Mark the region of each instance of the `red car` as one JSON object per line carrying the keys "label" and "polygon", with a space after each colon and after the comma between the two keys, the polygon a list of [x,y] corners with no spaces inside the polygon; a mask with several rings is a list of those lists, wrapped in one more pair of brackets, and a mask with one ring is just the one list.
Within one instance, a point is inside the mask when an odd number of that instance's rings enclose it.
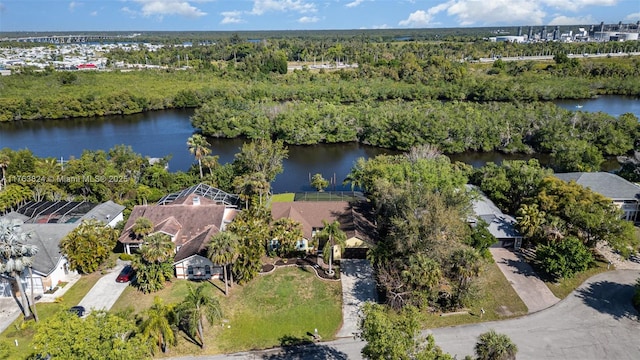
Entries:
{"label": "red car", "polygon": [[116,282],[121,283],[123,283],[128,282],[132,280],[135,272],[131,265],[126,265],[122,270],[116,279]]}

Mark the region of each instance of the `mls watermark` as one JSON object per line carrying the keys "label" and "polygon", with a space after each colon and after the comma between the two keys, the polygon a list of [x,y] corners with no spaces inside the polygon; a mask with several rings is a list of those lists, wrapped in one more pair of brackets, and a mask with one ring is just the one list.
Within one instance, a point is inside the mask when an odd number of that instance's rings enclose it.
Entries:
{"label": "mls watermark", "polygon": [[117,175],[82,175],[68,176],[62,175],[50,176],[28,175],[9,175],[7,178],[7,182],[12,183],[110,183],[125,182],[129,180],[125,176]]}

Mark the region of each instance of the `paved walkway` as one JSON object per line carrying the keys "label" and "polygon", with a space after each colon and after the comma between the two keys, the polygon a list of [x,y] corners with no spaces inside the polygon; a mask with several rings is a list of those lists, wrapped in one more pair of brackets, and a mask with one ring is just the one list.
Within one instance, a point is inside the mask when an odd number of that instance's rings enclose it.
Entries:
{"label": "paved walkway", "polygon": [[80,302],[78,305],[83,306],[88,310],[109,310],[120,296],[129,283],[118,283],[115,281],[120,272],[124,268],[125,263],[118,260],[117,264],[114,268],[110,269],[108,273],[100,278]]}
{"label": "paved walkway", "polygon": [[516,292],[528,308],[529,313],[536,312],[547,308],[555,304],[560,301],[539,278],[530,265],[524,261],[520,255],[508,249],[507,248],[489,248],[497,265]]}
{"label": "paved walkway", "polygon": [[343,323],[341,328],[336,335],[338,338],[347,337],[353,337],[358,331],[360,306],[367,301],[377,301],[377,295],[375,281],[373,275],[373,270],[370,264],[367,260],[351,259],[343,259],[340,264],[343,301],[342,309],[343,317]]}

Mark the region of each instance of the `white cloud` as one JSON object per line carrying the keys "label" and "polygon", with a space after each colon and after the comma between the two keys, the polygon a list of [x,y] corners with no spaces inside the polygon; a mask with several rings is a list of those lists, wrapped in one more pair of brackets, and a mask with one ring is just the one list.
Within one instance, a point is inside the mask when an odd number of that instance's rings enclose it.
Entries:
{"label": "white cloud", "polygon": [[135,17],[139,14],[136,11],[132,10],[128,7],[125,7],[121,8],[121,11],[128,15],[132,17]]}
{"label": "white cloud", "polygon": [[587,15],[582,17],[569,17],[562,15],[558,15],[553,18],[549,23],[549,25],[575,25],[588,24],[592,24],[596,22],[591,15]]}
{"label": "white cloud", "polygon": [[307,16],[303,16],[297,20],[297,22],[302,23],[315,23],[319,21],[320,20],[319,18],[315,16],[311,17]]}
{"label": "white cloud", "polygon": [[98,12],[97,11],[93,11],[89,14],[92,16],[97,16],[98,14]]}
{"label": "white cloud", "polygon": [[191,5],[188,1],[178,0],[133,0],[133,1],[142,5],[141,12],[144,16],[159,16],[161,17],[167,15],[179,15],[187,17],[200,17],[206,15],[206,13],[199,9]]}
{"label": "white cloud", "polygon": [[76,8],[83,5],[83,3],[79,2],[71,1],[69,4],[68,9],[69,7],[69,11],[73,12]]}
{"label": "white cloud", "polygon": [[227,24],[242,23],[245,21],[241,18],[242,12],[240,11],[225,11],[227,12],[223,12],[220,14],[224,17],[223,18],[220,23],[221,24]]}
{"label": "white cloud", "polygon": [[539,25],[543,23],[546,14],[538,2],[526,0],[494,0],[490,1],[466,0],[453,0],[449,2],[437,6],[441,9],[445,7],[448,15],[457,17],[459,25],[466,26],[477,24],[483,25],[488,24],[511,24],[522,23]]}
{"label": "white cloud", "polygon": [[390,26],[386,24],[381,24],[383,25],[374,25],[373,24],[372,29],[388,29],[392,28]]}
{"label": "white cloud", "polygon": [[408,18],[399,22],[398,25],[402,26],[415,27],[423,27],[433,25],[432,19],[433,21],[434,16],[446,9],[452,4],[452,1],[440,4],[430,8],[426,11],[422,10],[418,10],[410,14]]}
{"label": "white cloud", "polygon": [[626,21],[640,21],[640,12],[636,12],[628,15],[623,19]]}
{"label": "white cloud", "polygon": [[588,6],[613,6],[617,4],[619,0],[541,0],[540,2],[546,5],[559,9],[574,11],[581,9]]}
{"label": "white cloud", "polygon": [[261,15],[267,12],[286,12],[291,11],[301,13],[309,13],[316,12],[317,8],[315,3],[310,3],[303,0],[254,0],[253,10],[252,8],[251,14],[257,15]]}
{"label": "white cloud", "polygon": [[350,8],[352,7],[356,7],[364,2],[366,0],[355,0],[351,2],[346,4],[345,6]]}

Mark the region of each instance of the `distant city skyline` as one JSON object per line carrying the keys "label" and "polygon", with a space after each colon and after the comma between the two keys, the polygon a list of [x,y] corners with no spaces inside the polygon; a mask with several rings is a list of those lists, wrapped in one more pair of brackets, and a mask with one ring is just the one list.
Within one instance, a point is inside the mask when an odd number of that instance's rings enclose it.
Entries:
{"label": "distant city skyline", "polygon": [[88,0],[70,1],[48,0],[0,0],[0,32],[29,31],[226,31],[286,30],[442,28],[461,27],[598,24],[602,22],[609,24],[622,23],[634,23],[640,20],[640,0],[452,0],[448,1],[422,0],[145,0]]}

